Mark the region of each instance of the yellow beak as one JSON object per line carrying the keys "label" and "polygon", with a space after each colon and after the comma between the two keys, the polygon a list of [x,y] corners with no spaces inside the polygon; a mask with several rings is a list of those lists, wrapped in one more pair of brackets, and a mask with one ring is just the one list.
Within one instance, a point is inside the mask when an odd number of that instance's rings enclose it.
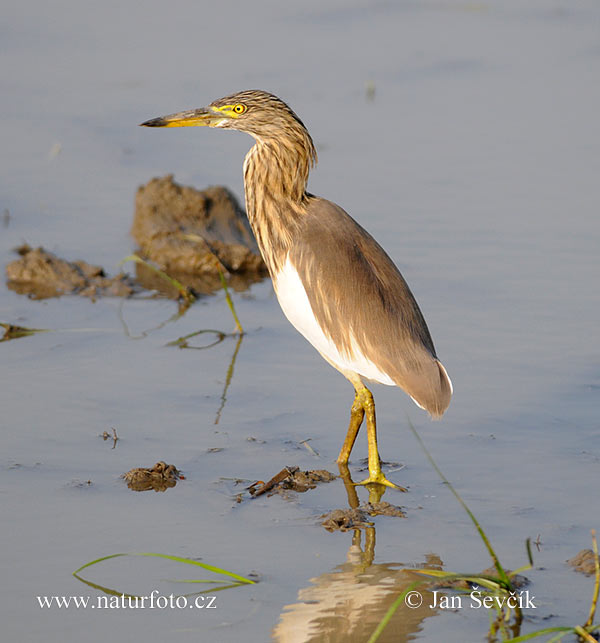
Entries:
{"label": "yellow beak", "polygon": [[190,110],[159,117],[141,123],[141,126],[152,127],[175,127],[206,126],[213,127],[219,122],[226,118],[222,113],[213,111],[209,108],[199,108],[201,109]]}

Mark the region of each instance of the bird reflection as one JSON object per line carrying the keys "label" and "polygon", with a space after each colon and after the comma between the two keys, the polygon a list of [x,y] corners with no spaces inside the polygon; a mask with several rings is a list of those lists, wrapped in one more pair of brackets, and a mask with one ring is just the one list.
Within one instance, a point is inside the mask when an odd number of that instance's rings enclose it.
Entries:
{"label": "bird reflection", "polygon": [[[342,643],[367,641],[399,595],[411,584],[420,579],[418,575],[403,567],[401,563],[374,563],[376,536],[376,528],[365,524],[363,528],[352,529],[352,541],[346,557],[346,561],[333,570],[310,580],[311,585],[298,591],[298,602],[285,606],[279,622],[273,630],[273,640],[282,643]],[[437,609],[429,608],[434,602],[432,592],[420,586],[418,590],[422,598],[422,605],[412,608],[400,605],[377,641],[399,643],[413,639],[412,635],[421,630],[424,619],[436,615]],[[340,471],[345,482],[350,508],[355,510],[359,505],[356,488],[352,483],[349,472],[341,466]],[[418,567],[441,569],[442,561],[435,554],[426,554],[424,563]],[[372,504],[382,499],[380,490],[374,489],[369,499]]]}

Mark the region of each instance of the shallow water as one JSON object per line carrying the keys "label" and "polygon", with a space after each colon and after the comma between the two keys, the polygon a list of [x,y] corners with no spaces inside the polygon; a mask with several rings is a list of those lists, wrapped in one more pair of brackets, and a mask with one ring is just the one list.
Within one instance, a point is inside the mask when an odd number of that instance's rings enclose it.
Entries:
{"label": "shallow water", "polygon": [[[223,294],[202,300],[177,321],[157,327],[176,312],[172,301],[29,300],[0,286],[0,321],[57,331],[1,344],[0,487],[3,522],[1,609],[5,640],[100,641],[108,637],[214,641],[267,641],[284,611],[298,618],[286,640],[308,640],[308,623],[322,609],[322,623],[376,623],[390,587],[403,588],[402,569],[438,556],[446,570],[478,572],[491,563],[468,518],[435,473],[407,428],[408,415],[438,463],[483,525],[507,568],[525,564],[525,538],[542,540],[529,576],[537,608],[527,611],[523,630],[585,622],[593,581],[575,573],[563,562],[590,544],[589,529],[598,525],[597,479],[600,472],[598,290],[600,114],[600,9],[595,2],[305,2],[298,6],[262,0],[225,9],[197,2],[95,3],[66,1],[5,7],[2,26],[3,148],[0,250],[3,265],[23,240],[66,257],[102,264],[110,271],[134,248],[128,234],[136,187],[154,176],[174,172],[176,180],[199,187],[223,183],[242,197],[241,164],[251,140],[242,134],[200,130],[149,131],[135,126],[148,118],[199,105],[238,89],[260,86],[287,99],[312,132],[321,160],[310,181],[310,191],[336,201],[372,233],[398,263],[423,309],[440,355],[454,381],[455,397],[442,423],[431,423],[399,390],[375,386],[383,458],[405,465],[390,477],[411,489],[408,494],[387,493],[384,499],[406,507],[407,519],[376,517],[374,530],[363,533],[360,545],[374,560],[367,572],[359,566],[352,532],[328,534],[317,516],[348,503],[340,480],[287,501],[276,496],[236,504],[234,478],[267,479],[286,465],[334,470],[352,399],[351,387],[286,323],[267,280],[234,300],[246,330],[218,425],[214,425],[236,343],[233,337],[206,351],[180,350],[165,344],[200,328],[233,329]],[[102,595],[70,576],[80,565],[101,556],[130,551],[153,551],[191,557],[244,574],[259,573],[260,584],[222,591],[213,610],[39,609],[36,596]],[[455,610],[406,614],[388,636],[429,641],[484,641],[488,614],[466,607]],[[120,561],[89,569],[88,579],[123,591],[144,593],[186,573],[161,562]],[[119,476],[132,467],[151,465],[162,459],[183,470],[187,479],[163,494],[130,492]],[[115,449],[98,436],[113,426],[121,437]],[[353,454],[353,474],[367,449],[363,437]],[[342,583],[357,579],[365,586],[357,595]],[[360,642],[366,634],[355,629],[339,635]],[[298,443],[308,438],[318,457]]]}

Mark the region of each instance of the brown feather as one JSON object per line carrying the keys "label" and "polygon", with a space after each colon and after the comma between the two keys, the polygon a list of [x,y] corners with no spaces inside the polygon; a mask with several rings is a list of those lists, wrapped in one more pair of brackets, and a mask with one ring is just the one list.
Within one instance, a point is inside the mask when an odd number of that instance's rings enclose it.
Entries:
{"label": "brown feather", "polygon": [[308,200],[305,216],[300,220],[288,257],[300,276],[319,325],[340,352],[352,355],[352,335],[361,353],[434,416],[439,418],[450,404],[451,387],[444,369],[440,367],[426,323],[416,301],[404,279],[390,258],[374,239],[340,207],[326,200],[314,197]]}

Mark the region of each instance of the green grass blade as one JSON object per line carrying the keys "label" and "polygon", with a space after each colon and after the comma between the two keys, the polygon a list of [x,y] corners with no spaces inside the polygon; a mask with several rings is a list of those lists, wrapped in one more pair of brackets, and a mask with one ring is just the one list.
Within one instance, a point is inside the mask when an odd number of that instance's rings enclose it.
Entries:
{"label": "green grass blade", "polygon": [[404,601],[408,593],[421,584],[421,581],[415,581],[406,588],[403,591],[390,607],[367,642],[368,643],[375,643],[391,619],[393,615]]}
{"label": "green grass blade", "polygon": [[97,559],[87,563],[83,565],[79,568],[73,572],[73,575],[77,574],[84,569],[91,566],[106,560],[112,559],[118,557],[127,556],[127,553],[117,553],[119,554],[108,555]]}
{"label": "green grass blade", "polygon": [[187,558],[157,553],[148,552],[132,553],[131,555],[142,556],[156,557],[171,560],[185,564],[194,565],[215,573],[227,576],[235,579],[243,583],[251,584],[255,584],[255,581],[242,576],[227,570],[198,561]]}
{"label": "green grass blade", "polygon": [[496,578],[485,576],[479,576],[471,574],[465,574],[453,572],[447,572],[442,570],[416,569],[407,569],[407,571],[440,579],[446,582],[461,581],[467,582],[479,586],[483,587],[492,591],[506,591],[502,584]]}
{"label": "green grass blade", "polygon": [[592,624],[594,619],[600,592],[600,560],[596,535],[594,528],[591,532],[592,538],[592,545],[594,554],[595,570],[595,584],[588,618],[585,624],[586,627]]}
{"label": "green grass blade", "polygon": [[129,261],[131,261],[142,264],[159,276],[167,282],[178,291],[183,300],[189,305],[195,301],[194,295],[182,284],[177,280],[158,268],[148,261],[135,254],[133,254],[126,257],[118,263],[119,266]]}
{"label": "green grass blade", "polygon": [[579,626],[571,627],[558,626],[535,631],[521,636],[504,640],[503,643],[519,643],[550,634],[558,633],[558,635],[548,639],[546,643],[556,643],[561,640],[566,636],[570,634],[577,634],[587,640],[596,643],[596,640],[589,634],[599,628],[600,624],[590,626],[583,627]]}
{"label": "green grass blade", "polygon": [[105,556],[85,564],[72,573],[75,575],[84,569],[106,560],[123,556],[138,556],[155,557],[174,561],[185,564],[197,566],[212,572],[233,578],[244,584],[255,584],[255,581],[242,576],[230,571],[198,561],[182,557],[170,555],[151,552],[134,552],[130,553],[122,553]]}
{"label": "green grass blade", "polygon": [[[202,589],[203,592],[210,591],[211,593],[218,592],[233,588],[242,586],[246,584],[241,582],[233,581],[226,582],[224,581],[205,581],[197,580],[199,581],[191,580],[174,580],[168,582],[181,583],[204,583],[212,586],[207,589]],[[193,596],[198,594],[198,591],[190,593],[182,594],[182,596]],[[227,584],[217,584],[225,582]]]}
{"label": "green grass blade", "polygon": [[218,272],[221,283],[225,293],[225,298],[234,320],[236,327],[237,331],[241,336],[244,332],[238,317],[231,297],[229,291],[225,277],[221,269],[217,258],[215,256],[215,265]]}
{"label": "green grass blade", "polygon": [[513,579],[516,575],[521,573],[522,572],[529,570],[533,567],[530,563],[526,565],[522,566],[514,570],[513,570],[508,574],[509,578]]}
{"label": "green grass blade", "polygon": [[526,550],[530,567],[533,567],[533,557],[531,549],[531,538],[527,538],[526,541]]}
{"label": "green grass blade", "polygon": [[508,590],[513,590],[512,585],[508,576],[501,565],[497,556],[490,542],[481,526],[474,515],[450,482],[439,468],[420,437],[409,418],[408,423],[411,430],[432,466],[466,512],[475,526],[491,557],[500,579]]}
{"label": "green grass blade", "polygon": [[597,639],[592,636],[587,630],[580,626],[575,626],[574,631],[581,639],[590,643],[597,643]]}
{"label": "green grass blade", "polygon": [[[244,585],[245,583],[231,581],[207,580],[203,581],[185,580],[176,581],[168,580],[170,582],[204,583],[210,586],[208,591],[212,592],[216,592]],[[73,573],[74,577],[88,586],[103,592],[103,593],[120,597],[123,596],[129,598],[140,598],[138,596],[98,584],[84,578],[76,573]],[[192,596],[197,594],[197,592],[190,594],[181,594],[181,596]]]}
{"label": "green grass blade", "polygon": [[218,273],[223,290],[224,290],[227,303],[235,322],[237,332],[241,335],[244,332],[238,317],[231,297],[229,291],[227,283],[221,267],[223,265],[216,254],[210,248],[210,243],[200,235],[193,233],[182,234],[182,238],[192,241],[201,241],[205,247],[204,250],[206,250],[212,255],[216,269]]}
{"label": "green grass blade", "polygon": [[177,583],[200,584],[227,584],[231,581],[223,580],[216,580],[218,579],[213,580],[193,579],[165,579],[169,582]]}
{"label": "green grass blade", "polygon": [[88,580],[80,576],[74,572],[73,576],[83,583],[106,594],[120,597],[123,596],[129,598],[136,598],[136,596],[114,589],[106,587]]}
{"label": "green grass blade", "polygon": [[558,636],[548,640],[547,643],[558,642],[568,634],[573,633],[575,631],[573,627],[553,627],[551,628],[547,628],[533,632],[528,634],[505,640],[503,643],[522,643],[520,642],[531,640],[538,637],[559,632]]}

